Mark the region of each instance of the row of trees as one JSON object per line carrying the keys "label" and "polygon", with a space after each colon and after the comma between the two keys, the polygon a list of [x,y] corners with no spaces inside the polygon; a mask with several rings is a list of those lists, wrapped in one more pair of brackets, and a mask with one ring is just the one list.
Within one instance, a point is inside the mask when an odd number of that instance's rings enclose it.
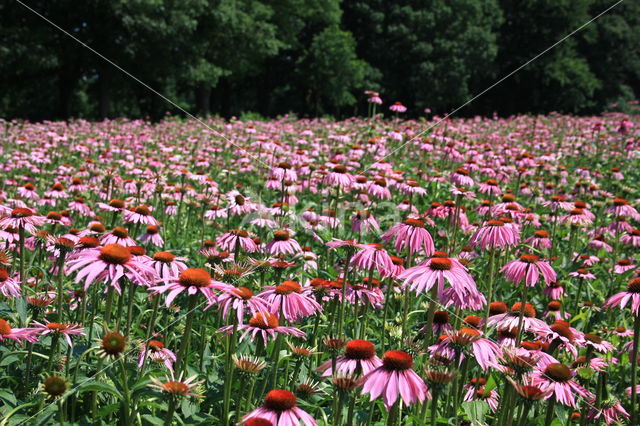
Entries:
{"label": "row of trees", "polygon": [[[414,115],[428,107],[440,114],[459,106],[611,5],[615,0],[285,0],[25,0],[27,5],[187,110],[205,114],[235,115],[248,110],[267,116],[293,111],[305,115],[331,114],[342,115],[365,112],[363,89],[379,90],[385,102],[402,101]],[[0,116],[39,119],[76,117],[157,116],[177,109],[15,1],[0,2]],[[631,1],[622,3],[466,107],[462,114],[565,111],[586,112],[602,110],[612,103],[635,98],[640,90],[640,2]]]}

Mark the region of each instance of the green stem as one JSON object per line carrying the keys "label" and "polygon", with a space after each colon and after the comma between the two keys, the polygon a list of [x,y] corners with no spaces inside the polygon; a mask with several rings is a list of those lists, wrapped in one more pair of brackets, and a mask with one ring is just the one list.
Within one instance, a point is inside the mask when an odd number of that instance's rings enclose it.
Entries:
{"label": "green stem", "polygon": [[555,397],[552,396],[552,397],[548,399],[546,414],[544,424],[544,426],[550,426],[554,416],[554,411]]}
{"label": "green stem", "polygon": [[489,249],[488,275],[488,293],[487,304],[483,326],[483,330],[486,329],[488,320],[490,313],[490,306],[492,302],[494,289],[494,279],[495,257],[495,250]]}
{"label": "green stem", "polygon": [[182,373],[184,361],[187,356],[190,340],[191,331],[195,310],[197,299],[197,293],[189,296],[187,312],[187,317],[184,332],[184,336],[182,340],[180,348],[177,356],[176,365],[176,375],[178,376]]}
{"label": "green stem", "polygon": [[634,328],[633,345],[630,362],[631,364],[631,403],[630,424],[637,424],[637,408],[636,404],[637,398],[636,390],[637,370],[638,347],[640,339],[640,315],[635,315],[634,320]]}
{"label": "green stem", "polygon": [[131,326],[133,309],[133,304],[135,297],[136,286],[133,282],[129,282],[128,303],[127,310],[126,323],[124,335],[126,336],[129,334]]}

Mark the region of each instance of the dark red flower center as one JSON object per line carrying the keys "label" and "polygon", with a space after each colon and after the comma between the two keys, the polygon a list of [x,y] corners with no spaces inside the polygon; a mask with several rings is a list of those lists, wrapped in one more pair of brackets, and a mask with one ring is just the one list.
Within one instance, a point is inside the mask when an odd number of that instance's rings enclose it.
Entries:
{"label": "dark red flower center", "polygon": [[279,389],[268,392],[265,398],[264,405],[269,409],[279,412],[285,411],[294,408],[297,404],[297,399],[293,393],[285,390]]}
{"label": "dark red flower center", "polygon": [[131,257],[130,251],[125,247],[119,244],[108,244],[103,247],[100,250],[99,258],[106,263],[116,265],[123,265],[130,261]]}
{"label": "dark red flower center", "polygon": [[352,340],[347,343],[345,349],[345,356],[347,359],[360,360],[367,360],[373,358],[376,354],[374,345],[370,342],[365,340],[355,339],[357,340]]}
{"label": "dark red flower center", "polygon": [[211,283],[211,275],[205,270],[201,268],[190,268],[181,272],[178,280],[181,285],[185,287],[191,287],[191,286],[203,288],[209,286]]}
{"label": "dark red flower center", "polygon": [[258,312],[249,320],[249,324],[253,327],[259,328],[264,330],[269,329],[274,329],[279,326],[279,322],[278,318],[274,314],[266,312]]}
{"label": "dark red flower center", "polygon": [[407,353],[403,351],[396,350],[392,350],[385,353],[383,357],[383,365],[386,370],[397,371],[402,371],[410,369],[413,367],[413,360],[412,356]]}
{"label": "dark red flower center", "polygon": [[525,254],[520,256],[520,260],[523,262],[533,264],[531,263],[535,263],[539,260],[539,256],[532,254]]}
{"label": "dark red flower center", "polygon": [[175,257],[176,256],[167,251],[161,251],[163,252],[158,252],[153,255],[153,259],[160,262],[166,263],[170,263],[174,261]]}
{"label": "dark red flower center", "polygon": [[559,363],[551,363],[545,368],[544,373],[546,377],[556,382],[566,382],[570,380],[572,376],[571,375],[571,370],[566,365]]}

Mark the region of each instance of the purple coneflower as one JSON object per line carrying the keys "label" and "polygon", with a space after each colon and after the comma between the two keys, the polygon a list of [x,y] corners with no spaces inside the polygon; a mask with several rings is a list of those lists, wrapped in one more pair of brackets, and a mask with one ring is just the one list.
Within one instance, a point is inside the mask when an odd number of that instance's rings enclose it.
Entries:
{"label": "purple coneflower", "polygon": [[380,366],[363,377],[363,385],[362,394],[370,394],[370,401],[382,396],[385,407],[389,412],[399,398],[408,406],[417,402],[423,403],[425,399],[430,398],[427,387],[422,379],[413,369],[413,357],[404,351],[392,350],[385,353]]}
{"label": "purple coneflower", "polygon": [[526,286],[533,287],[538,281],[541,274],[544,281],[548,286],[552,282],[556,281],[556,273],[547,261],[540,260],[539,256],[531,254],[524,254],[518,259],[507,263],[500,271],[504,275],[506,279],[517,285],[524,281]]}
{"label": "purple coneflower", "polygon": [[[275,426],[299,426],[301,422],[305,426],[317,426],[317,422],[305,411],[297,407],[297,399],[294,394],[286,390],[276,389],[267,393],[263,405],[247,414],[243,418],[243,425],[260,426],[264,426],[268,425]],[[266,422],[252,422],[252,420],[257,420],[260,419]]]}
{"label": "purple coneflower", "polygon": [[[382,365],[382,360],[376,354],[374,345],[370,341],[356,339],[349,341],[346,345],[344,354],[336,358],[336,373],[341,375],[356,376],[366,375]],[[323,372],[322,376],[327,377],[335,375],[332,366],[332,360],[329,360],[317,368],[318,371]]]}

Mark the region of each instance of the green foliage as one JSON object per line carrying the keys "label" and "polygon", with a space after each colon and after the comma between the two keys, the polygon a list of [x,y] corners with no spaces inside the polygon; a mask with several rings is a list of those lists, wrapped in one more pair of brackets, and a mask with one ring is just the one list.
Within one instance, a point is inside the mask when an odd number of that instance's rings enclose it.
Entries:
{"label": "green foliage", "polygon": [[[84,2],[33,0],[29,6],[185,109],[202,114],[238,115],[247,110],[269,116],[295,111],[303,115],[348,114],[366,111],[362,89],[379,90],[385,102],[402,101],[413,115],[428,107],[441,114],[453,110],[533,58],[613,4],[614,0],[422,0],[199,0],[88,0]],[[76,117],[96,118],[128,115],[162,117],[166,111],[180,111],[16,2],[6,2],[0,7],[0,116],[39,119]],[[621,105],[638,96],[640,84],[640,2],[623,2],[468,105],[460,114],[563,111],[577,113],[600,111],[613,103]]]}

